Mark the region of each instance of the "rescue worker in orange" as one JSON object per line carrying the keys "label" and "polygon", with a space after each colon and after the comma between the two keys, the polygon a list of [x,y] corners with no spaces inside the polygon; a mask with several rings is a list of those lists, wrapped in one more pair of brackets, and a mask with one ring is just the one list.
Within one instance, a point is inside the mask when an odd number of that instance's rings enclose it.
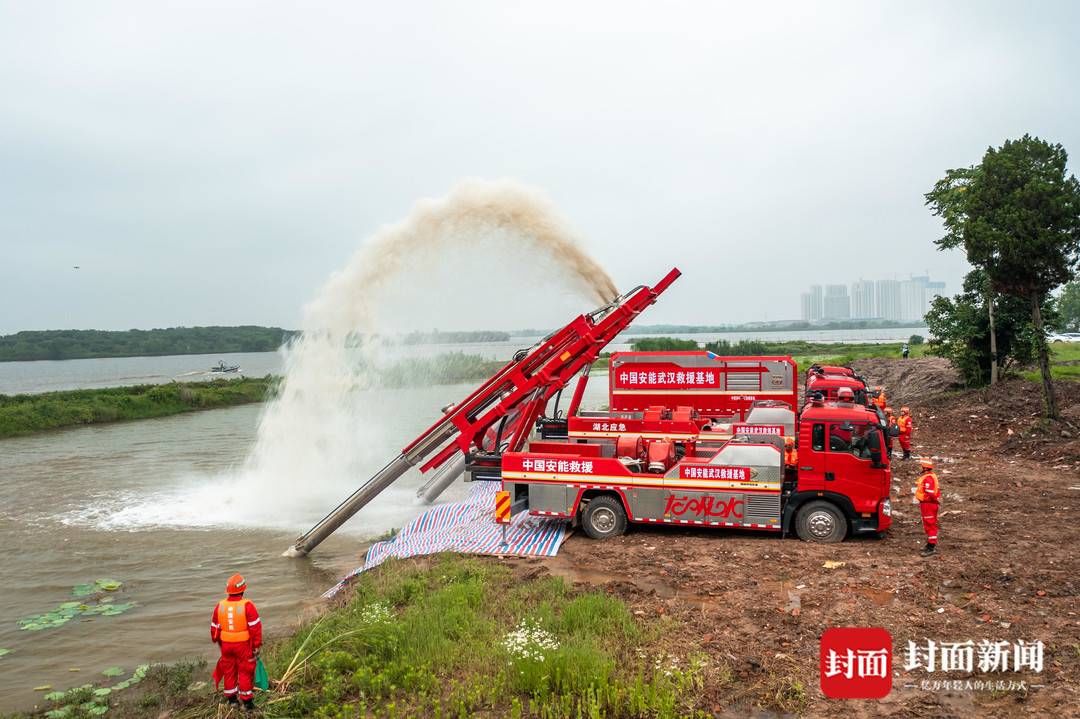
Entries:
{"label": "rescue worker in orange", "polygon": [[887,455],[891,460],[892,457],[894,438],[898,435],[899,431],[897,420],[891,407],[886,407],[884,411],[887,421],[887,425],[885,433],[885,439]]}
{"label": "rescue worker in orange", "polygon": [[220,601],[213,610],[210,626],[211,640],[219,645],[221,654],[213,674],[215,688],[222,681],[225,699],[231,703],[242,702],[246,709],[254,709],[253,686],[256,661],[262,642],[262,627],[260,618],[254,603],[244,597],[246,582],[241,575],[235,574],[228,580],[226,588],[227,598]]}
{"label": "rescue worker in orange", "polygon": [[897,422],[899,433],[898,437],[900,446],[903,451],[902,459],[906,460],[911,458],[911,440],[914,427],[909,407],[901,407],[900,416]]}
{"label": "rescue worker in orange", "polygon": [[787,435],[784,439],[785,450],[784,451],[784,462],[785,468],[791,468],[797,466],[798,454],[795,445],[795,438]]}
{"label": "rescue worker in orange", "polygon": [[938,540],[938,515],[941,495],[939,482],[934,470],[933,461],[924,458],[921,462],[921,472],[918,478],[915,493],[915,499],[919,502],[924,530],[927,536],[927,544],[921,552],[922,556],[930,556],[936,553],[936,547]]}
{"label": "rescue worker in orange", "polygon": [[876,387],[876,393],[871,402],[883,411],[886,409],[887,403],[886,395],[884,389],[885,388],[881,386]]}

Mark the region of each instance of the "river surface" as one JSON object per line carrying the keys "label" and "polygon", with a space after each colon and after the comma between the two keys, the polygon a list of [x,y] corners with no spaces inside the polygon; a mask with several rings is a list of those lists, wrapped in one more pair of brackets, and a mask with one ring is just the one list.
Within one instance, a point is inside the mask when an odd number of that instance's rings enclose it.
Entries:
{"label": "river surface", "polygon": [[[23,362],[0,362],[0,394],[33,393],[126,385],[166,383],[172,381],[201,381],[238,375],[211,373],[210,368],[223,361],[228,365],[240,365],[240,374],[257,377],[281,373],[283,356],[276,352],[190,355]],[[844,342],[873,343],[902,342],[914,334],[928,335],[924,328],[888,328],[882,329],[839,330],[791,332],[744,332],[681,334],[663,334],[663,336],[694,340],[702,344],[722,339],[734,342],[744,339],[775,341],[802,340],[833,343]],[[411,345],[391,348],[387,357],[430,357],[449,352],[459,352],[497,360],[509,360],[518,349],[532,346],[540,338],[536,336],[516,336],[505,342]],[[606,347],[607,351],[629,351],[632,339],[654,335],[621,335]]]}
{"label": "river surface", "polygon": [[[196,656],[215,657],[208,633],[209,615],[230,574],[242,571],[270,634],[289,630],[345,572],[360,564],[367,540],[408,521],[423,509],[414,496],[423,480],[415,470],[403,477],[304,560],[285,559],[281,552],[437,418],[439,406],[464,398],[474,387],[464,384],[370,391],[361,401],[384,409],[369,464],[353,484],[330,487],[302,476],[285,486],[257,486],[238,498],[230,480],[253,444],[261,406],[249,405],[148,420],[75,428],[0,441],[0,540],[4,547],[3,589],[0,593],[0,647],[12,652],[0,658],[0,710],[26,709],[40,702],[44,692],[31,689],[47,684],[59,691],[101,678],[101,670]],[[137,603],[128,613],[73,621],[60,627],[31,632],[19,629],[18,619],[46,612],[71,599],[72,586],[105,578],[124,582],[115,601]],[[596,408],[606,402],[606,374],[597,372],[590,383],[583,406]],[[462,497],[467,487],[459,480],[439,501]]]}
{"label": "river surface", "polygon": [[[372,411],[357,437],[371,445],[354,481],[299,476],[288,480],[264,480],[239,471],[254,442],[262,405],[249,405],[147,420],[74,428],[0,441],[0,540],[4,548],[3,589],[0,593],[0,648],[12,652],[0,657],[0,710],[26,709],[41,701],[40,685],[62,690],[102,678],[99,672],[114,665],[130,670],[139,664],[215,655],[208,638],[208,618],[229,574],[243,572],[270,634],[286,632],[320,603],[319,595],[360,562],[370,539],[406,522],[424,509],[414,495],[423,480],[415,469],[382,494],[305,560],[283,559],[281,552],[437,418],[437,408],[470,394],[471,383],[365,391],[357,400]],[[221,359],[257,376],[281,372],[281,357],[277,352],[35,362],[0,363],[0,394],[207,378],[206,370]],[[70,602],[73,586],[107,578],[124,582],[114,601],[136,604],[124,614],[77,619],[58,627],[34,631],[20,629],[19,620]],[[898,342],[911,334],[911,329],[729,335],[681,335],[701,342],[724,338],[810,339],[820,341]],[[507,342],[459,345],[424,345],[399,348],[401,356],[428,356],[454,350],[504,360],[538,338],[516,337]],[[582,407],[597,408],[606,403],[606,373],[593,373]],[[467,487],[458,481],[439,501],[450,501],[463,495]],[[607,349],[629,350],[625,336]]]}

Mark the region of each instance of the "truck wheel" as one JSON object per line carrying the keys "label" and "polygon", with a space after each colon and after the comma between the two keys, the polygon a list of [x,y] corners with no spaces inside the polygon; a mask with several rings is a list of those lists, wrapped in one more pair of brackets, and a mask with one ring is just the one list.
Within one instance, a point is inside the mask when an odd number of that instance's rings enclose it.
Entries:
{"label": "truck wheel", "polygon": [[842,541],[846,536],[848,529],[848,522],[843,513],[833,504],[823,501],[812,501],[801,508],[797,518],[797,535],[804,541],[823,543],[834,543]]}
{"label": "truck wheel", "polygon": [[625,531],[627,526],[627,517],[620,501],[612,496],[599,496],[590,501],[583,512],[581,521],[582,527],[587,536],[593,539],[603,539],[622,535]]}

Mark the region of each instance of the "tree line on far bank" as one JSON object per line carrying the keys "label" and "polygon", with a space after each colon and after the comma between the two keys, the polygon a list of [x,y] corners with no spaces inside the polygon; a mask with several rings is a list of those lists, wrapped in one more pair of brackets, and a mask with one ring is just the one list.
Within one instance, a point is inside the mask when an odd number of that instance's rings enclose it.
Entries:
{"label": "tree line on far bank", "polygon": [[25,331],[0,337],[0,361],[61,360],[112,357],[148,356],[275,351],[297,332],[274,327],[246,326],[231,327],[209,326],[123,331],[69,330]]}

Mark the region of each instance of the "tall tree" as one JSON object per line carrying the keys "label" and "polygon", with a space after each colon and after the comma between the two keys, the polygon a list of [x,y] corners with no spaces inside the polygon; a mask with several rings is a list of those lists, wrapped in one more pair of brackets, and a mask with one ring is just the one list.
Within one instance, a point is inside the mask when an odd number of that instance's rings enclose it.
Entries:
{"label": "tall tree", "polygon": [[1049,367],[1042,308],[1048,293],[1071,278],[1080,254],[1080,182],[1066,171],[1068,155],[1064,148],[1025,134],[1020,140],[1007,140],[1001,148],[989,148],[978,166],[949,170],[926,196],[927,203],[943,220],[946,234],[936,242],[941,249],[963,247],[971,264],[986,273],[990,292],[1023,298],[1027,302],[1036,336],[1037,352],[1042,378],[1046,416],[1056,420],[1059,415]]}

